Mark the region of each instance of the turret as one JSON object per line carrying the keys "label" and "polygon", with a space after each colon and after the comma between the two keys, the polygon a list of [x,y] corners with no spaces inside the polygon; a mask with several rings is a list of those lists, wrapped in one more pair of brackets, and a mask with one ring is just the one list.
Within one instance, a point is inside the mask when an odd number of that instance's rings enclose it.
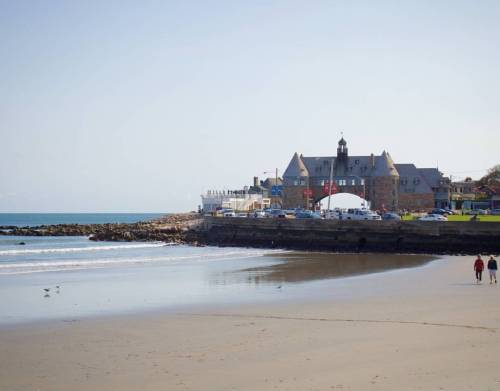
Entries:
{"label": "turret", "polygon": [[348,151],[347,144],[343,137],[339,140],[338,144],[337,153],[337,158],[339,159],[343,159],[347,160],[348,155]]}
{"label": "turret", "polygon": [[343,176],[347,174],[348,162],[348,151],[347,144],[343,137],[339,140],[338,144],[337,153],[337,158],[335,162],[335,175],[338,176]]}
{"label": "turret", "polygon": [[308,171],[301,158],[297,153],[295,153],[283,175],[283,178],[295,179],[300,178],[308,177],[309,175]]}
{"label": "turret", "polygon": [[387,151],[383,151],[382,155],[376,159],[374,170],[375,170],[374,175],[377,176],[399,176],[399,175],[395,167],[392,159]]}

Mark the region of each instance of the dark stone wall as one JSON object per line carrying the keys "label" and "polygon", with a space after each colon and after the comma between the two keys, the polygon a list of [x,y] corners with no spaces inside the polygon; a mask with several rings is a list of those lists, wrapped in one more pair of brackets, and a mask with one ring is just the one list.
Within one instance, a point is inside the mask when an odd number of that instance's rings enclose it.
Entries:
{"label": "dark stone wall", "polygon": [[206,217],[201,230],[203,241],[208,244],[226,246],[240,246],[335,251],[390,252],[413,253],[455,254],[500,253],[500,223],[473,222],[367,221],[341,221],[335,220],[226,218]]}

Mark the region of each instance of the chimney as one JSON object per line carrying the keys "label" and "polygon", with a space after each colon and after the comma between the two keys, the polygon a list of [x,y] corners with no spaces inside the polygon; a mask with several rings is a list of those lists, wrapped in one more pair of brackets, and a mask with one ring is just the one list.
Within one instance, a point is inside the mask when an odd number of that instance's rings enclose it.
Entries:
{"label": "chimney", "polygon": [[375,158],[373,153],[371,153],[371,165],[373,169],[375,166]]}
{"label": "chimney", "polygon": [[253,179],[253,185],[254,187],[258,187],[259,185],[259,178],[256,176],[254,176]]}

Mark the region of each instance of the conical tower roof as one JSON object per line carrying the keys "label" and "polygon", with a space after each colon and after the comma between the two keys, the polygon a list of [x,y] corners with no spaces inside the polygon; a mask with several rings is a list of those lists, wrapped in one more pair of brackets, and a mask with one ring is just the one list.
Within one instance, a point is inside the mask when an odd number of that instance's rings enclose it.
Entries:
{"label": "conical tower roof", "polygon": [[283,175],[283,177],[304,177],[309,176],[308,170],[307,169],[298,153],[295,153]]}
{"label": "conical tower roof", "polygon": [[376,176],[397,176],[399,175],[396,169],[393,161],[390,155],[385,151],[383,151],[382,155],[377,158],[375,163],[374,174]]}

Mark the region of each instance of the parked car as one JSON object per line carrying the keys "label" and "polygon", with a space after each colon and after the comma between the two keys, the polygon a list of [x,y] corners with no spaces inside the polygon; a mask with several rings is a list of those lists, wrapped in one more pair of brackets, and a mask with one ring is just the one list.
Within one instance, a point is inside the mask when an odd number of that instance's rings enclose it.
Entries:
{"label": "parked car", "polygon": [[244,218],[248,217],[248,213],[244,212],[239,212],[241,213],[237,213],[235,217],[246,217]]}
{"label": "parked car", "polygon": [[490,214],[493,215],[500,215],[500,209],[491,209]]}
{"label": "parked car", "polygon": [[312,211],[306,210],[304,211],[303,211],[296,213],[295,217],[298,219],[321,219],[322,217],[318,214]]}
{"label": "parked car", "polygon": [[417,220],[424,221],[448,221],[448,218],[445,216],[438,214],[428,214],[428,215],[421,217]]}
{"label": "parked car", "polygon": [[391,212],[387,212],[382,215],[382,220],[401,220],[401,218],[397,213]]}
{"label": "parked car", "polygon": [[343,220],[381,220],[381,216],[375,212],[372,211],[368,209],[348,209],[346,213],[342,213],[340,217]]}
{"label": "parked car", "polygon": [[340,219],[341,213],[342,215],[342,210],[338,208],[337,208],[333,210],[325,210],[324,213],[324,218],[327,219]]}
{"label": "parked car", "polygon": [[430,214],[434,214],[445,215],[453,214],[453,211],[449,210],[451,209],[435,208],[430,213]]}
{"label": "parked car", "polygon": [[268,208],[264,209],[265,218],[266,217],[271,217],[271,213],[272,209],[271,208]]}
{"label": "parked car", "polygon": [[473,215],[486,215],[487,213],[487,211],[482,209],[475,209],[471,210],[468,214]]}
{"label": "parked car", "polygon": [[235,217],[236,215],[233,209],[229,209],[223,209],[221,212],[223,217]]}
{"label": "parked car", "polygon": [[262,218],[266,217],[266,215],[264,211],[260,209],[257,209],[253,211],[253,217],[256,218]]}
{"label": "parked car", "polygon": [[269,217],[276,218],[286,218],[286,214],[284,210],[280,209],[271,209],[269,213]]}

